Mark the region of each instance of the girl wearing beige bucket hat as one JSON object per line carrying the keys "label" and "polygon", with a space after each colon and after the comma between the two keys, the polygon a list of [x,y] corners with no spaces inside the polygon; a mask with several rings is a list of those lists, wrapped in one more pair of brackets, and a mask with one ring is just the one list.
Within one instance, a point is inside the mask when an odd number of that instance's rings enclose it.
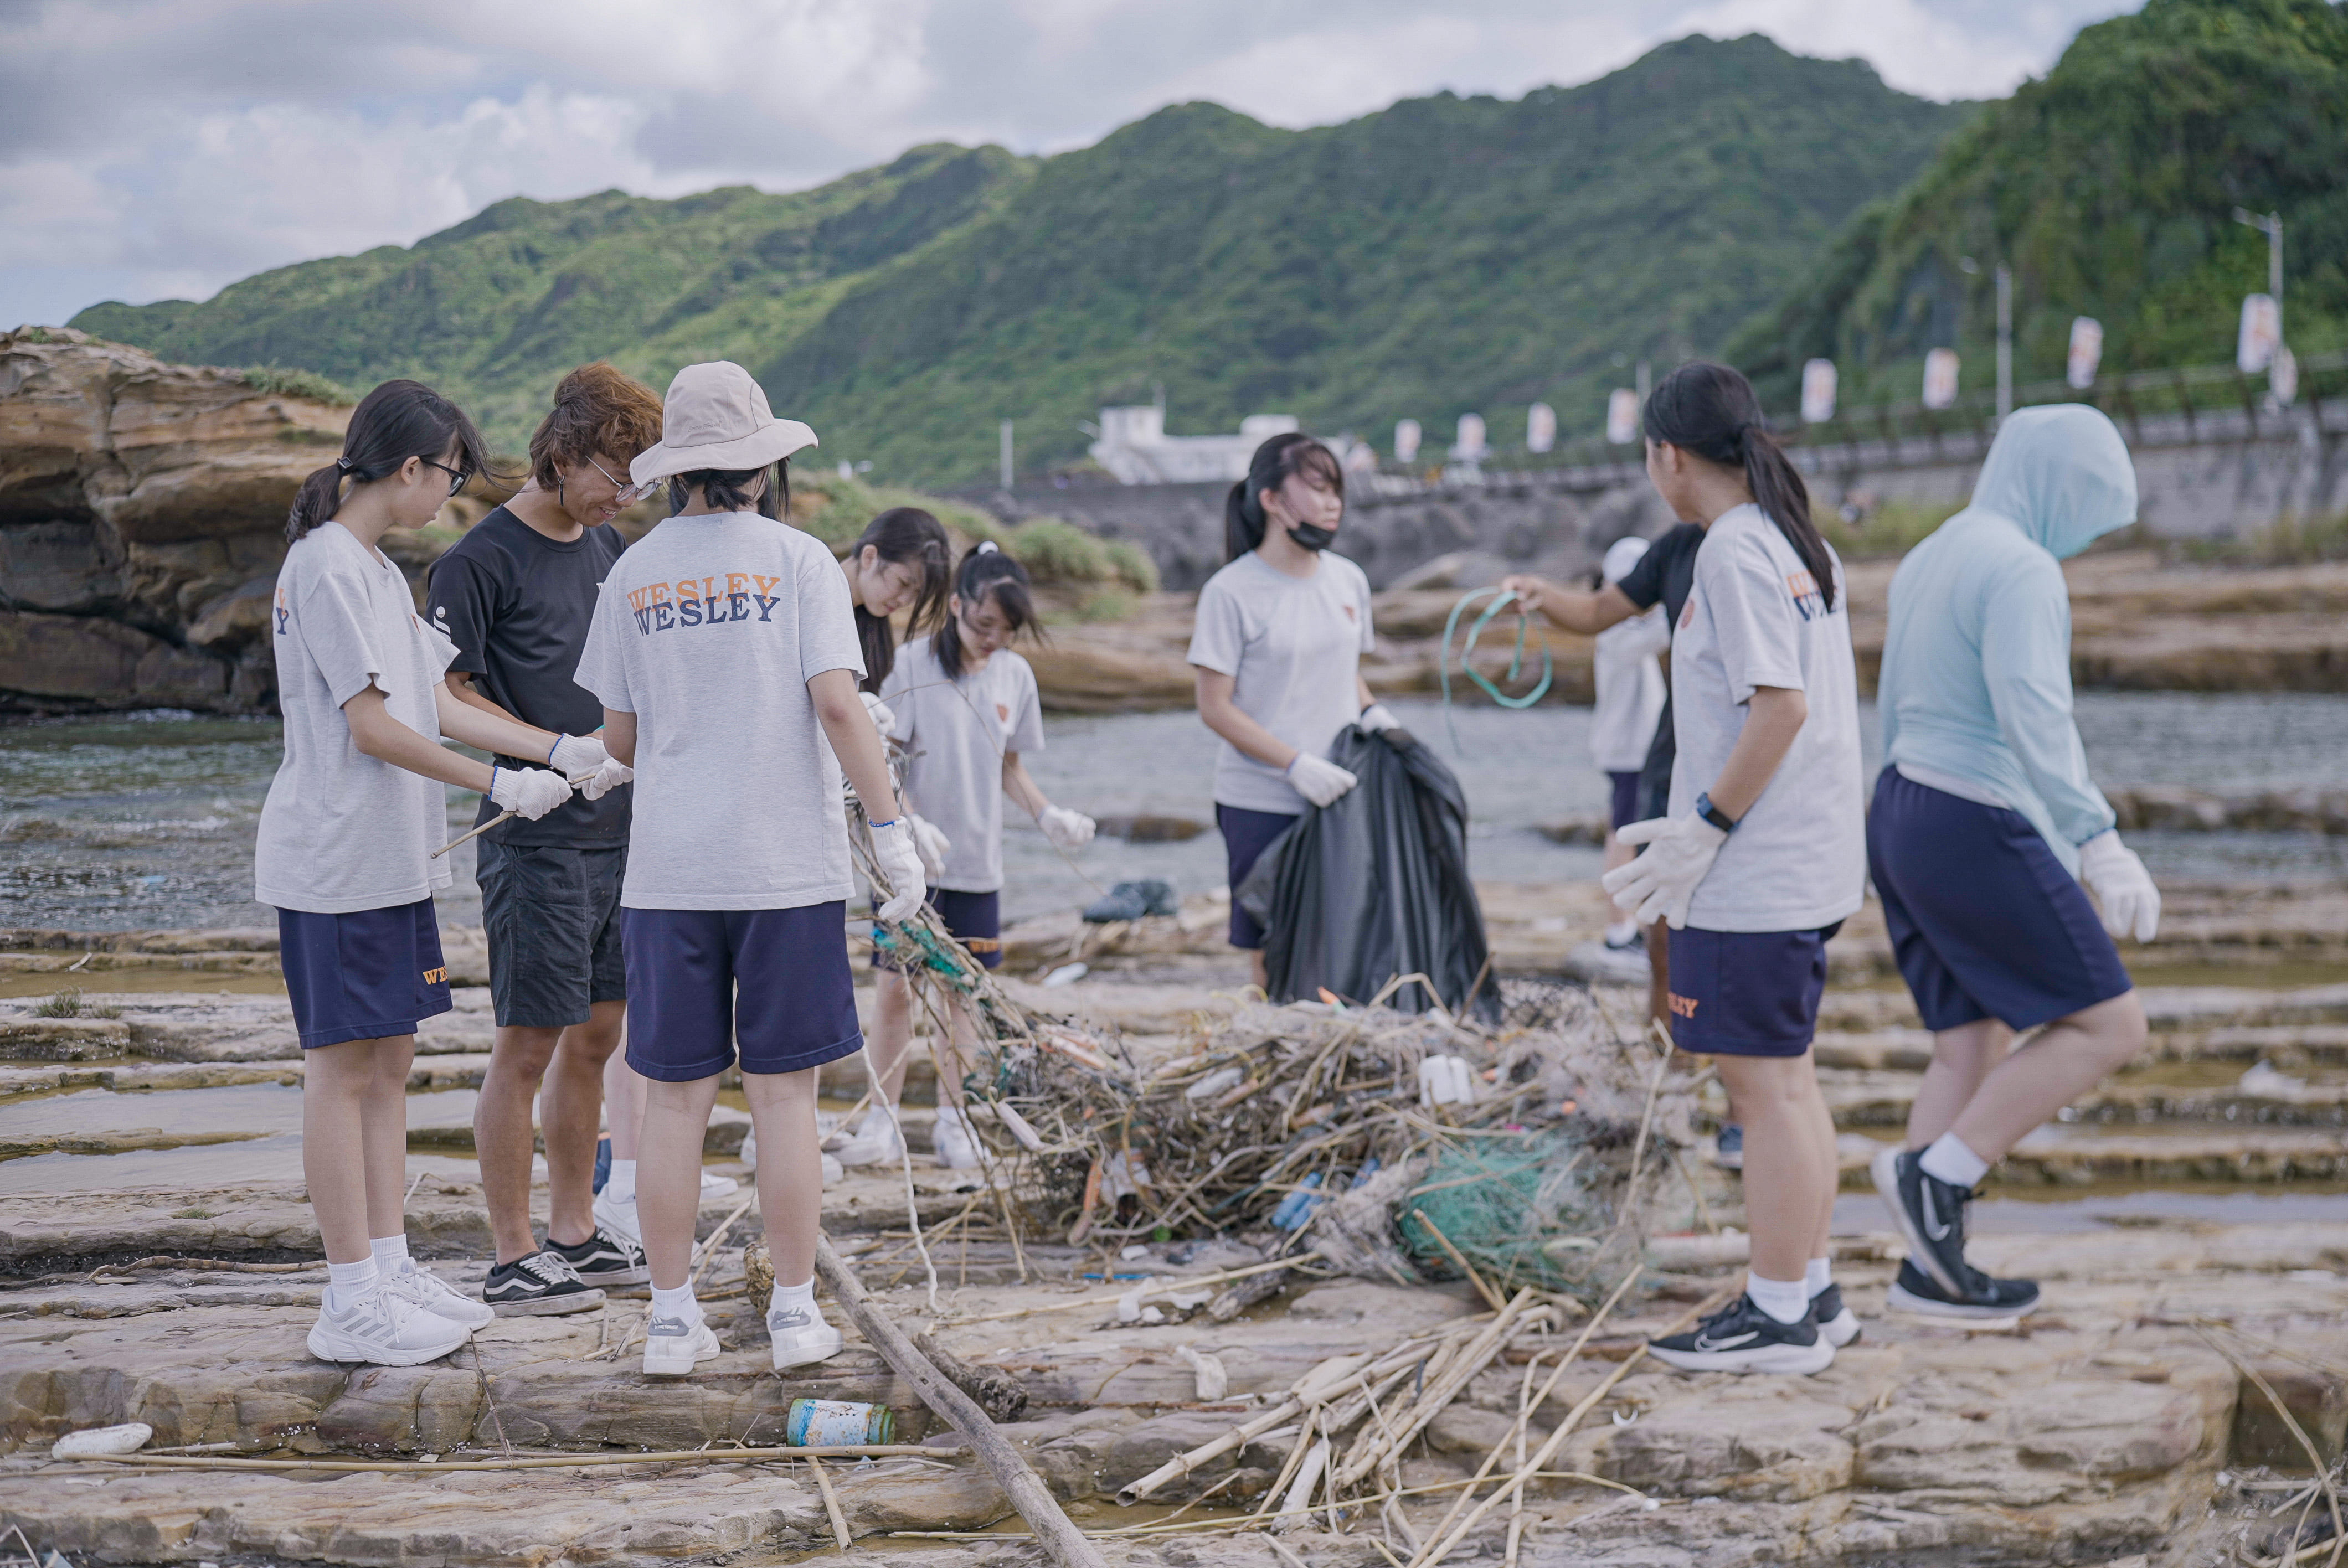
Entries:
{"label": "girl wearing beige bucket hat", "polygon": [[629,1002],[628,1063],[649,1081],[637,1165],[638,1206],[654,1294],[643,1366],[647,1376],[685,1376],[719,1350],[688,1284],[703,1139],[722,1072],[738,1061],[762,1151],[756,1179],[778,1281],[767,1320],[777,1369],[828,1358],[842,1343],[812,1298],[822,1173],[814,1112],[818,1068],[862,1049],[843,929],[854,879],[839,797],[843,771],[867,812],[886,889],[879,917],[902,920],[923,898],[923,871],[894,792],[882,742],[856,688],[866,671],[844,575],[822,542],[777,519],[787,504],[787,458],[817,440],[805,424],[774,418],[763,391],[741,366],[722,362],[685,366],[666,395],[663,439],[630,465],[637,484],[668,479],[674,514],[623,555],[605,579],[576,678],[604,704],[606,746],[636,770],[631,857],[621,897]]}

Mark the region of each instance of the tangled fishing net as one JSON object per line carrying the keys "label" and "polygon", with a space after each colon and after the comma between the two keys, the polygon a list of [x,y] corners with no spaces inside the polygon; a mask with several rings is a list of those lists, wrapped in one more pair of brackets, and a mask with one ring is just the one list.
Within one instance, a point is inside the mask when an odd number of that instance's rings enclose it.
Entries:
{"label": "tangled fishing net", "polygon": [[[1241,1003],[1225,1017],[1199,1016],[1172,1054],[1140,1060],[1118,1039],[1025,1005],[961,948],[925,907],[902,924],[874,923],[872,943],[911,983],[918,1005],[942,1035],[957,1000],[976,1024],[981,1041],[963,1083],[1000,1223],[1028,1237],[1108,1246],[1240,1234],[1280,1255],[1316,1255],[1339,1271],[1406,1284],[1461,1276],[1463,1261],[1496,1287],[1528,1286],[1595,1300],[1640,1255],[1650,1233],[1687,1226],[1694,1194],[1677,1151],[1694,1143],[1684,1095],[1662,1095],[1663,1058],[1638,1019],[1616,1018],[1588,990],[1509,985],[1498,1029],[1329,1003]],[[852,835],[868,875],[874,869],[862,833]]]}

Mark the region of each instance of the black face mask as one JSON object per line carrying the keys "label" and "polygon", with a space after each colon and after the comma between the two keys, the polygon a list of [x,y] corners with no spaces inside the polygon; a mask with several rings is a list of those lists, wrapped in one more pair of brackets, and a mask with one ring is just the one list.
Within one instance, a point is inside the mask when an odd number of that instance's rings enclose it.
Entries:
{"label": "black face mask", "polygon": [[1336,538],[1336,530],[1310,524],[1300,523],[1290,526],[1287,531],[1291,539],[1300,547],[1316,553],[1326,549]]}

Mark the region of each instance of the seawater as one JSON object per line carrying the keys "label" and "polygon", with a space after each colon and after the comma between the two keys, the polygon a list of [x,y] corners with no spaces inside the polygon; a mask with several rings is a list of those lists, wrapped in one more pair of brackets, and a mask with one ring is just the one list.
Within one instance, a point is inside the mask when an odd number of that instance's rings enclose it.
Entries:
{"label": "seawater", "polygon": [[[0,925],[98,930],[273,925],[274,913],[251,900],[251,859],[257,815],[282,752],[274,721],[216,719],[167,712],[12,723],[0,733]],[[1069,863],[1014,810],[1005,848],[1004,914],[1011,918],[1083,904],[1120,877],[1163,876],[1187,893],[1219,886],[1225,874],[1210,792],[1217,742],[1190,711],[1045,719],[1045,748],[1027,757],[1030,771],[1054,800],[1097,815],[1149,813],[1209,825],[1187,843],[1139,844],[1101,838]],[[2086,693],[2078,698],[2078,718],[2093,769],[2106,784],[2177,784],[2212,789],[2348,786],[2348,696],[2290,693]],[[1553,844],[1537,831],[1542,823],[1603,813],[1606,783],[1589,763],[1589,710],[1560,705],[1514,712],[1488,705],[1455,708],[1456,751],[1437,702],[1404,698],[1388,706],[1459,774],[1471,807],[1470,864],[1480,879],[1532,883],[1595,876],[1597,850]],[[2131,835],[2157,876],[2188,879],[2333,880],[2348,876],[2348,841],[2307,835],[2225,833]],[[478,920],[470,844],[451,855],[457,884],[440,899],[446,919]],[[478,796],[449,791],[450,836],[470,825]],[[1873,770],[1875,725],[1871,706],[1862,716]]]}

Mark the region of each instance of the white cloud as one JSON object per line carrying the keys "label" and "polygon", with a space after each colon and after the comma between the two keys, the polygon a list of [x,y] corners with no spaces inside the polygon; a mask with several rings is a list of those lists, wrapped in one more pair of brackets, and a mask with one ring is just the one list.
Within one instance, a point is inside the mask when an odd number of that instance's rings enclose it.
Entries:
{"label": "white cloud", "polygon": [[1025,152],[1080,146],[1169,102],[1209,97],[1280,126],[1326,124],[1437,89],[1516,95],[1543,83],[1588,81],[1673,36],[1764,32],[1799,53],[1869,58],[1893,85],[1937,97],[1994,95],[2049,66],[2074,29],[2129,0],[1481,0],[1440,8],[1421,0],[124,0],[102,7],[63,0],[22,0],[0,12],[0,322],[60,320],[99,298],[201,297],[255,270],[421,238],[510,194],[558,200],[611,187],[669,196],[734,181],[795,189],[883,160],[922,140],[998,141]]}

